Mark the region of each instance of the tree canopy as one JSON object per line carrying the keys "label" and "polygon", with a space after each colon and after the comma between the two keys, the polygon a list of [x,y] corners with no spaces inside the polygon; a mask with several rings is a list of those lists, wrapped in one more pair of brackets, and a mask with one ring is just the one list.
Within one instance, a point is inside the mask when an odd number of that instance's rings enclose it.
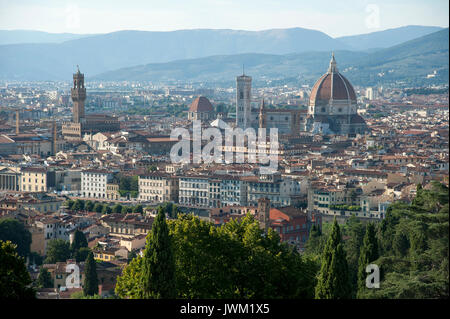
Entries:
{"label": "tree canopy", "polygon": [[[173,255],[175,266],[175,296],[181,298],[313,298],[317,265],[306,257],[302,258],[299,253],[280,241],[279,235],[271,230],[266,234],[260,229],[258,221],[252,216],[248,215],[240,221],[234,220],[220,227],[215,226],[192,215],[180,214],[177,219],[167,221],[170,236],[173,249]],[[142,285],[139,284],[145,258],[136,257],[125,269],[117,281],[116,294],[123,298],[137,298]],[[146,246],[147,254],[151,251]],[[147,245],[153,241],[149,240]]]}
{"label": "tree canopy", "polygon": [[0,241],[10,241],[17,246],[17,252],[20,256],[25,257],[29,256],[30,251],[30,247],[32,240],[31,234],[20,221],[10,218],[6,218],[4,219],[0,219]]}
{"label": "tree canopy", "polygon": [[45,260],[45,263],[49,264],[59,262],[64,262],[71,257],[71,251],[69,242],[62,239],[53,239],[48,242],[47,247],[47,256]]}
{"label": "tree canopy", "polygon": [[24,258],[19,255],[17,251],[17,246],[10,241],[4,241],[0,240],[0,299],[35,299],[35,290],[31,287],[32,281],[26,267]]}

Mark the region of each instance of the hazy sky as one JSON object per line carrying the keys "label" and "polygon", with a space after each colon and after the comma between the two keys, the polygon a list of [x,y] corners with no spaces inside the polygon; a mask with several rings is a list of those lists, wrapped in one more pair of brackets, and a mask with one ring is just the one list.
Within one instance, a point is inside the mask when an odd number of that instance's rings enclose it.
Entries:
{"label": "hazy sky", "polygon": [[449,13],[448,0],[274,0],[111,0],[34,0],[0,0],[0,29],[21,29],[38,30],[57,33],[67,32],[74,33],[103,33],[121,30],[139,30],[162,31],[202,28],[224,29],[261,30],[275,28],[302,27],[323,31],[332,37],[372,32],[407,25],[428,25],[448,27]]}

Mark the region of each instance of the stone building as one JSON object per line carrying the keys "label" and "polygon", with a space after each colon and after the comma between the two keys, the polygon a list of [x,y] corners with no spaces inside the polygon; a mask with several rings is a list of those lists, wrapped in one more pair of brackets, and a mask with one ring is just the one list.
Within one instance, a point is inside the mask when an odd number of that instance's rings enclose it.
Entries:
{"label": "stone building", "polygon": [[93,114],[85,115],[85,111],[86,89],[84,83],[84,76],[79,69],[73,76],[73,86],[71,89],[71,95],[73,103],[73,117],[72,122],[63,123],[62,130],[63,135],[66,140],[82,140],[82,138],[85,133],[89,133],[109,131],[116,131],[120,129],[120,125],[116,117],[103,114]]}
{"label": "stone building", "polygon": [[7,167],[3,167],[5,168],[0,168],[0,191],[20,191],[21,180],[21,176],[20,172],[17,171]]}
{"label": "stone building", "polygon": [[338,70],[336,61],[333,53],[327,73],[321,76],[314,85],[310,96],[308,114],[305,125],[306,130],[314,133],[327,134],[352,135],[363,134],[369,130],[363,118],[357,114],[357,99],[355,91],[351,84]]}
{"label": "stone building", "polygon": [[252,78],[244,74],[236,78],[237,87],[236,90],[236,127],[240,128],[245,129],[252,126],[251,119],[251,88]]}
{"label": "stone building", "polygon": [[168,202],[178,202],[178,178],[172,176],[168,174],[159,172],[154,172],[143,176],[139,176],[139,179],[138,183],[139,187],[139,200],[144,201],[161,202],[159,203]]}
{"label": "stone building", "polygon": [[258,129],[259,128],[277,128],[279,134],[296,135],[302,130],[304,129],[304,123],[306,119],[306,111],[298,109],[267,109],[263,99],[258,110],[251,107],[252,97],[251,91],[252,83],[252,78],[244,74],[237,77],[236,98],[236,126],[243,129],[250,128]]}
{"label": "stone building", "polygon": [[212,120],[215,118],[215,114],[213,106],[207,98],[203,96],[199,96],[201,97],[198,97],[192,102],[188,112],[188,119],[191,120],[205,120],[207,121]]}

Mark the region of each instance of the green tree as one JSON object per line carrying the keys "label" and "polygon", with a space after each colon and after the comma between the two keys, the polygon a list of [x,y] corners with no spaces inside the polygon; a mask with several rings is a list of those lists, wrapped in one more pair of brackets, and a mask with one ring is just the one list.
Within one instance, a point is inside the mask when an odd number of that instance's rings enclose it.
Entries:
{"label": "green tree", "polygon": [[303,260],[297,252],[290,249],[288,245],[281,243],[279,235],[270,228],[266,235],[259,227],[258,221],[251,215],[247,215],[241,220],[232,220],[221,227],[217,227],[194,216],[181,214],[176,220],[169,221],[171,232],[173,238],[176,263],[177,290],[180,298],[314,298],[315,275],[318,270],[315,263],[307,259]]}
{"label": "green tree", "polygon": [[322,232],[319,225],[316,225],[314,223],[310,230],[308,240],[305,245],[305,253],[309,255],[316,255],[320,254],[323,248],[323,240],[324,236],[322,236]]}
{"label": "green tree", "polygon": [[87,202],[86,200],[85,206],[85,210],[90,211],[90,212],[93,211],[94,205],[94,203],[92,201],[88,200]]}
{"label": "green tree", "polygon": [[17,246],[10,241],[5,242],[0,240],[0,299],[35,299],[35,292],[33,288],[31,288],[32,281],[26,267],[24,258],[19,255],[16,250]]}
{"label": "green tree", "polygon": [[358,292],[360,297],[360,292],[366,289],[366,279],[367,275],[366,271],[366,267],[373,262],[378,259],[379,255],[378,246],[377,240],[375,232],[375,225],[371,223],[367,225],[362,247],[360,252],[358,272]]}
{"label": "green tree", "polygon": [[379,225],[377,233],[380,245],[380,256],[374,263],[380,266],[381,276],[381,284],[379,289],[365,289],[358,292],[358,298],[380,298],[384,299],[405,298],[412,299],[449,298],[449,227],[448,186],[432,181],[427,187],[417,186],[417,194],[411,204],[397,202],[390,205],[383,220]]}
{"label": "green tree", "polygon": [[72,210],[73,208],[74,201],[70,199],[66,201],[65,204],[69,210]]}
{"label": "green tree", "polygon": [[[93,206],[93,211],[98,213],[102,213],[104,208],[104,205],[100,203],[95,203],[94,208]],[[106,204],[105,206],[107,206]]]}
{"label": "green tree", "polygon": [[73,255],[75,255],[81,247],[88,247],[88,243],[85,234],[81,231],[77,229],[74,234],[74,238],[72,243],[71,246],[71,250]]}
{"label": "green tree", "polygon": [[103,205],[101,213],[104,214],[110,214],[112,211],[111,207],[106,204],[104,205]]}
{"label": "green tree", "polygon": [[131,213],[132,212],[132,208],[128,206],[122,206],[121,211],[122,215],[123,214]]}
{"label": "green tree", "polygon": [[[211,223],[204,221],[193,215],[180,214],[177,219],[167,221],[172,244],[175,263],[175,271],[176,297],[191,299],[200,298],[204,299],[219,298],[314,298],[315,276],[318,270],[318,266],[316,262],[302,256],[286,244],[280,242],[280,236],[270,228],[266,234],[259,227],[258,221],[251,215],[247,215],[241,220],[232,220],[228,223],[218,228]],[[116,294],[123,298],[140,298],[142,286],[143,258],[137,257],[125,268],[122,275],[118,279]]]}
{"label": "green tree", "polygon": [[62,239],[53,239],[48,242],[47,251],[47,255],[45,261],[46,264],[52,264],[58,262],[64,262],[68,259],[69,259],[71,255],[71,251],[69,242]]}
{"label": "green tree", "polygon": [[117,279],[115,290],[115,294],[121,298],[137,299],[141,298],[142,295],[140,283],[142,274],[141,275],[142,267],[142,257],[137,256],[125,267],[121,275]]}
{"label": "green tree", "polygon": [[344,242],[344,247],[346,252],[349,271],[353,288],[354,286],[354,296],[356,296],[357,288],[357,284],[358,262],[365,232],[365,228],[361,221],[353,214],[347,221],[345,227],[345,235],[349,238]]}
{"label": "green tree", "polygon": [[167,212],[168,216],[171,218],[177,218],[178,210],[177,205],[176,205],[171,202],[168,202],[163,205],[163,207],[165,212]]}
{"label": "green tree", "polygon": [[43,264],[43,260],[44,258],[36,252],[31,252],[29,255],[29,260],[30,264],[34,264],[39,266]]}
{"label": "green tree", "polygon": [[85,202],[83,200],[77,199],[74,203],[72,207],[72,211],[73,210],[77,211],[84,210],[85,206]]}
{"label": "green tree", "polygon": [[169,235],[169,230],[167,225],[164,210],[160,209],[157,216],[153,222],[151,235],[147,239],[146,247],[144,251],[143,259],[142,286],[143,284],[142,297],[147,298],[154,298],[158,299],[165,298],[172,298],[176,296],[175,273],[175,263],[172,248],[171,239]]}
{"label": "green tree", "polygon": [[0,241],[10,241],[17,246],[17,251],[19,255],[26,258],[30,252],[31,238],[31,234],[25,227],[22,223],[14,219],[10,218],[0,219]]}
{"label": "green tree", "polygon": [[112,213],[121,213],[122,211],[122,205],[118,204],[114,205],[112,209]]}
{"label": "green tree", "polygon": [[132,191],[138,192],[139,190],[139,177],[137,176],[132,176],[130,182],[130,186],[129,190]]}
{"label": "green tree", "polygon": [[126,176],[122,176],[119,181],[119,188],[120,190],[129,191],[131,190],[131,178]]}
{"label": "green tree", "polygon": [[76,252],[75,257],[76,261],[79,262],[85,261],[88,255],[91,250],[90,248],[86,247],[82,247]]}
{"label": "green tree", "polygon": [[139,213],[142,214],[143,212],[143,206],[140,204],[137,205],[133,207],[133,211],[131,212],[135,213]]}
{"label": "green tree", "polygon": [[50,274],[46,268],[42,267],[41,266],[40,271],[37,280],[38,287],[41,288],[53,288],[54,284]]}
{"label": "green tree", "polygon": [[333,224],[333,225],[326,245],[322,254],[322,262],[320,272],[319,272],[317,285],[315,289],[315,295],[316,299],[351,299],[352,291],[345,251],[344,251],[341,237],[340,228],[335,218]]}
{"label": "green tree", "polygon": [[85,296],[93,296],[98,293],[98,280],[96,267],[96,263],[94,259],[93,254],[92,252],[89,252],[85,262],[85,267],[84,271],[85,277],[84,283],[83,290]]}
{"label": "green tree", "polygon": [[400,230],[396,232],[393,243],[393,248],[394,250],[398,255],[403,257],[407,255],[410,244],[407,235],[402,231]]}

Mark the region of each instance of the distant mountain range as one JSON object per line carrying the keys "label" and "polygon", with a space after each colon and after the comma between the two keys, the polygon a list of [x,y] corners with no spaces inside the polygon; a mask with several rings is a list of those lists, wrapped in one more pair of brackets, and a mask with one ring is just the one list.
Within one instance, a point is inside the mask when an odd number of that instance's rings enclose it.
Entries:
{"label": "distant mountain range", "polygon": [[[323,52],[317,51],[283,55],[249,54],[218,56],[137,66],[117,70],[94,76],[92,80],[107,80],[120,81],[127,80],[144,81],[168,81],[172,80],[205,81],[234,81],[235,76],[242,73],[242,64],[245,64],[245,73],[253,76],[255,80],[272,80],[292,78],[296,81],[313,82],[327,70],[331,52]],[[339,70],[349,78],[354,84],[365,85],[374,85],[380,83],[403,81],[420,85],[430,83],[448,83],[448,65],[449,29],[446,29],[385,49],[371,53],[360,51],[339,50],[335,52]],[[426,75],[437,72],[436,76],[431,79],[426,79]]]}
{"label": "distant mountain range", "polygon": [[59,33],[49,33],[41,31],[25,30],[0,30],[0,45],[11,44],[37,43],[61,43],[65,41],[77,39],[85,37],[92,36],[93,35],[85,34]]}
{"label": "distant mountain range", "polygon": [[432,33],[442,30],[443,28],[431,26],[406,26],[402,27],[360,35],[340,37],[336,38],[336,39],[350,47],[350,49],[357,50],[364,50],[386,48]]}
{"label": "distant mountain range", "polygon": [[[234,77],[245,64],[249,74],[278,78],[293,76],[311,77],[322,72],[327,65],[331,51],[339,52],[338,63],[352,65],[359,59],[368,58],[378,50],[442,29],[437,27],[409,26],[362,35],[337,38],[333,38],[319,31],[299,28],[258,31],[218,30],[184,30],[167,32],[121,31],[107,34],[91,35],[31,33],[27,31],[0,31],[0,43],[8,43],[8,33],[15,33],[15,44],[0,45],[0,79],[17,80],[69,80],[78,64],[87,78],[132,80],[141,79],[151,80],[166,79],[201,79]],[[29,43],[16,43],[20,41]]]}

